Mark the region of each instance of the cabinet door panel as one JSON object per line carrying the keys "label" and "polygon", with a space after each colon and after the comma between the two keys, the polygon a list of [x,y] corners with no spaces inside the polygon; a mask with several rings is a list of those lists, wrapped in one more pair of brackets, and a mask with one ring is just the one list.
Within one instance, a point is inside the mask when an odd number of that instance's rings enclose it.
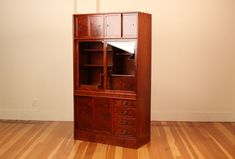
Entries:
{"label": "cabinet door panel", "polygon": [[121,36],[121,14],[107,14],[109,15],[105,15],[105,37],[110,38],[120,38]]}
{"label": "cabinet door panel", "polygon": [[93,16],[89,16],[90,24],[90,37],[95,38],[102,38],[103,36],[103,15],[91,15]]}
{"label": "cabinet door panel", "polygon": [[123,14],[123,37],[136,37],[137,35],[138,28],[137,27],[138,15],[136,14]]}
{"label": "cabinet door panel", "polygon": [[74,20],[75,24],[75,28],[73,29],[75,29],[74,34],[75,32],[75,37],[81,38],[85,38],[88,37],[89,33],[88,28],[88,16],[84,15],[80,15],[75,17],[75,22]]}
{"label": "cabinet door panel", "polygon": [[94,130],[100,131],[108,133],[111,133],[112,128],[111,111],[111,101],[110,99],[102,98],[94,98],[93,101],[94,99],[93,104],[94,102],[93,108],[94,112],[93,113],[93,119],[94,123],[93,126]]}
{"label": "cabinet door panel", "polygon": [[91,98],[89,97],[76,97],[76,101],[74,102],[76,102],[75,106],[77,110],[76,117],[75,117],[77,121],[78,127],[80,129],[91,129],[92,127],[92,107]]}

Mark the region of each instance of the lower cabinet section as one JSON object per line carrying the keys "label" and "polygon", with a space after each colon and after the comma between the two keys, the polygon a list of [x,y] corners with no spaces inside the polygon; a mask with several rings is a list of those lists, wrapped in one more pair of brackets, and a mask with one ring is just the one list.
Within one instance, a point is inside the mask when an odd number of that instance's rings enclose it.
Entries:
{"label": "lower cabinet section", "polygon": [[136,100],[126,100],[112,98],[94,97],[76,96],[74,105],[75,113],[75,131],[74,135],[75,139],[91,141],[122,146],[127,147],[136,148],[141,145],[141,141],[138,141],[137,134],[136,111]]}

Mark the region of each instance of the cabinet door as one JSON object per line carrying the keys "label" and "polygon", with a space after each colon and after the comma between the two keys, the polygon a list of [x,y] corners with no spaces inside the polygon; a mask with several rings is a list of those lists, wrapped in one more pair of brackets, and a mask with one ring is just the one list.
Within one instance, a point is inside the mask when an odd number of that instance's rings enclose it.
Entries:
{"label": "cabinet door", "polygon": [[93,38],[102,38],[103,36],[103,15],[91,15],[90,17],[89,15],[90,27],[90,37]]}
{"label": "cabinet door", "polygon": [[105,15],[105,37],[108,38],[120,38],[121,36],[121,14],[107,14],[109,15]]}
{"label": "cabinet door", "polygon": [[93,98],[93,117],[93,126],[94,130],[99,131],[106,133],[111,133],[112,128],[111,113],[111,103],[112,103],[110,99],[104,98]]}
{"label": "cabinet door", "polygon": [[136,14],[123,14],[123,37],[136,37],[137,35],[138,27],[137,29],[138,24],[137,26],[138,22],[138,15]]}
{"label": "cabinet door", "polygon": [[75,108],[76,112],[75,113],[75,119],[77,123],[77,127],[80,129],[92,129],[92,105],[91,98],[89,97],[76,97],[75,104]]}
{"label": "cabinet door", "polygon": [[80,15],[76,16],[74,20],[75,26],[74,30],[75,36],[75,37],[80,38],[84,38],[88,37],[89,33],[88,28],[88,16],[84,15]]}

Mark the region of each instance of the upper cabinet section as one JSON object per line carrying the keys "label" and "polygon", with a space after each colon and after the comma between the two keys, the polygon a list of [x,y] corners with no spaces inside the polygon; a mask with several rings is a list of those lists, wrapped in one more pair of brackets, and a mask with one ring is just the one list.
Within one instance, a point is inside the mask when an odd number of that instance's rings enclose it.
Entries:
{"label": "upper cabinet section", "polygon": [[105,37],[108,38],[120,38],[121,36],[121,14],[108,14],[103,16],[105,17],[104,21],[105,19]]}
{"label": "upper cabinet section", "polygon": [[74,29],[74,36],[77,37],[84,38],[88,38],[89,36],[89,27],[88,16],[84,15],[76,15],[78,16],[74,17],[74,24],[75,22]]}
{"label": "upper cabinet section", "polygon": [[89,38],[103,38],[103,15],[90,15],[92,16],[88,16],[89,21],[89,25],[90,29],[87,29],[90,31]]}
{"label": "upper cabinet section", "polygon": [[108,38],[106,39],[115,38],[135,38],[137,37],[138,29],[138,13],[111,13],[109,14],[88,14],[74,15],[74,21],[75,25],[74,30],[74,34],[75,38],[80,39],[99,39]]}
{"label": "upper cabinet section", "polygon": [[138,26],[137,24],[138,18],[137,14],[123,14],[123,37],[127,38],[130,37],[136,37],[137,35]]}

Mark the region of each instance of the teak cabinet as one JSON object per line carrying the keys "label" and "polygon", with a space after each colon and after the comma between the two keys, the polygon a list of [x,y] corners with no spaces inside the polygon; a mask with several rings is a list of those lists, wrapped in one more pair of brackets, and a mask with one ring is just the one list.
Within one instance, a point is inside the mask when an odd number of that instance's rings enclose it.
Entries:
{"label": "teak cabinet", "polygon": [[84,140],[128,147],[133,148],[137,148],[144,144],[149,142],[150,138],[150,107],[151,85],[151,14],[139,12],[127,12],[123,13],[110,13],[88,14],[78,14],[74,15],[74,138],[80,140]]}

